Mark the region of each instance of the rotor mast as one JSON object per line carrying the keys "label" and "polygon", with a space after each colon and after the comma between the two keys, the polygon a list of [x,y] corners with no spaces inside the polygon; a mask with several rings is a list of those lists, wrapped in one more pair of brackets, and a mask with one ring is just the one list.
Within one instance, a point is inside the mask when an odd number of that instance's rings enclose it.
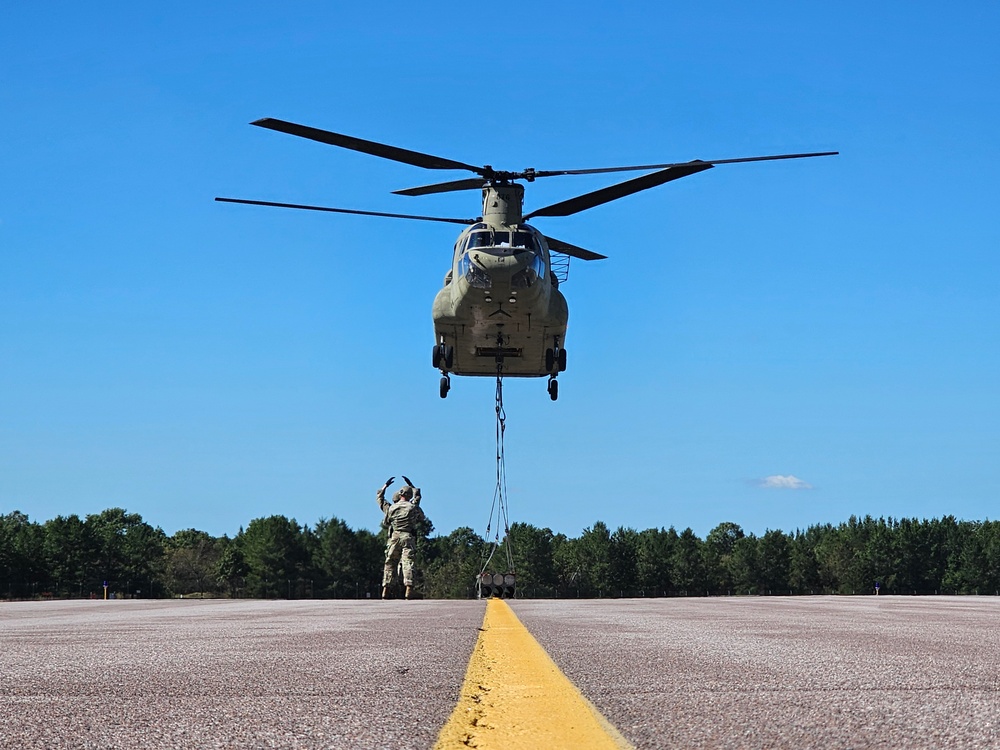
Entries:
{"label": "rotor mast", "polygon": [[483,186],[483,198],[482,221],[492,228],[498,228],[509,227],[521,224],[523,208],[524,186],[513,182],[504,182],[496,183],[490,182]]}

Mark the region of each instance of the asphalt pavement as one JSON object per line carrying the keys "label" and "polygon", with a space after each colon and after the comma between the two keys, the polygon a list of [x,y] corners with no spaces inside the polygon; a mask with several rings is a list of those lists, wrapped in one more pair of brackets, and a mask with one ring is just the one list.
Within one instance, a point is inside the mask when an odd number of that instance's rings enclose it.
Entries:
{"label": "asphalt pavement", "polygon": [[747,597],[515,602],[514,611],[561,669],[631,743],[647,748],[1000,748],[1000,597]]}
{"label": "asphalt pavement", "polygon": [[[455,706],[484,614],[484,603],[475,601],[172,601],[0,602],[0,748],[122,748],[430,748]],[[841,597],[512,601],[513,611],[568,677],[629,741],[642,748],[1000,748],[1000,597]]]}
{"label": "asphalt pavement", "polygon": [[483,616],[484,603],[472,601],[130,601],[0,603],[0,747],[22,750],[82,749],[253,748],[430,748],[453,709]]}

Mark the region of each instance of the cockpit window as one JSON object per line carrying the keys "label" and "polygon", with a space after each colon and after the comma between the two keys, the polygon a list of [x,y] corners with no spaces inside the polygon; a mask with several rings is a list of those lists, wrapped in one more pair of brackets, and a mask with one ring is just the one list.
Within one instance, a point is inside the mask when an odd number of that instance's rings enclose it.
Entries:
{"label": "cockpit window", "polygon": [[530,232],[517,231],[513,233],[513,246],[516,248],[524,248],[537,253],[538,247],[534,237]]}
{"label": "cockpit window", "polygon": [[488,231],[475,231],[470,234],[468,244],[467,246],[469,249],[481,247],[488,247],[493,245],[493,237],[491,232],[487,230]]}
{"label": "cockpit window", "polygon": [[537,253],[539,249],[537,241],[531,232],[521,231],[510,232],[505,230],[489,231],[488,229],[470,232],[466,248],[471,249],[483,247],[512,247],[516,249],[525,249]]}
{"label": "cockpit window", "polygon": [[458,274],[465,278],[471,287],[483,289],[489,289],[492,285],[492,281],[488,273],[473,262],[469,253],[465,253],[459,260],[458,265]]}

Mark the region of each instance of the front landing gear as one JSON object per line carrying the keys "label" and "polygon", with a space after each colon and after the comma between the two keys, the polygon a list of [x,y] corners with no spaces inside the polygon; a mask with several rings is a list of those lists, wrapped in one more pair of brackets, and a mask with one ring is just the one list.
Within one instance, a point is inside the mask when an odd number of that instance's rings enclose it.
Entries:
{"label": "front landing gear", "polygon": [[551,400],[556,401],[558,397],[558,382],[554,375],[550,376],[547,387],[547,390]]}
{"label": "front landing gear", "polygon": [[440,380],[439,389],[440,396],[442,399],[446,398],[448,393],[450,390],[450,378],[448,374],[444,374]]}

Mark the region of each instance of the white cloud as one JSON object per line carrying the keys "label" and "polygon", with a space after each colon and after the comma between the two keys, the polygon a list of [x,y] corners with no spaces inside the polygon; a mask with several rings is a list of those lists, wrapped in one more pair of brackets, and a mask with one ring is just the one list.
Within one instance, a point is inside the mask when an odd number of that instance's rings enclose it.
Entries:
{"label": "white cloud", "polygon": [[780,489],[803,490],[813,489],[812,485],[792,475],[772,475],[757,481],[757,487],[772,489]]}

